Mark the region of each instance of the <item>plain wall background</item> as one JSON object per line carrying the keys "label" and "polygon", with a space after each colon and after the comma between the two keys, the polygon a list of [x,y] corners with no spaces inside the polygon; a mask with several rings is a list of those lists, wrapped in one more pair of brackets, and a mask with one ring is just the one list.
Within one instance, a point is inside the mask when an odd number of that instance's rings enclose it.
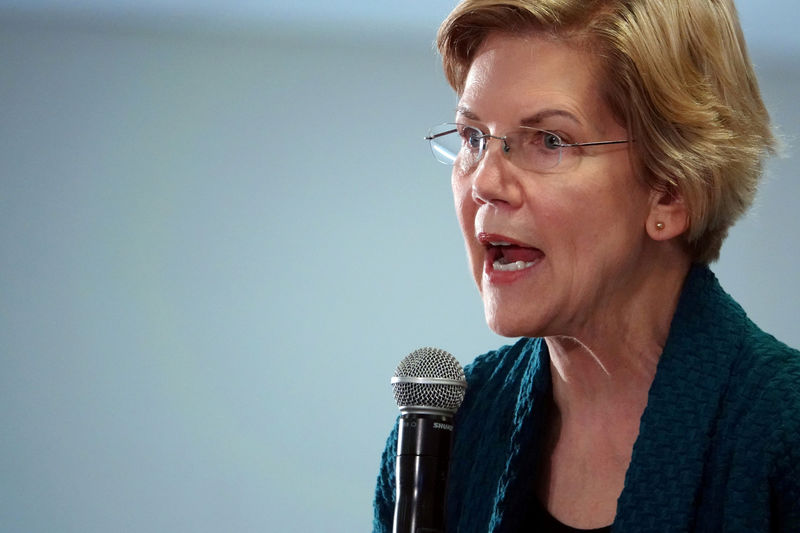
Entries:
{"label": "plain wall background", "polygon": [[[396,415],[388,380],[399,360],[418,346],[433,345],[449,350],[464,363],[507,341],[489,333],[467,268],[450,196],[448,168],[435,162],[422,138],[429,126],[450,119],[456,100],[444,81],[432,46],[435,24],[410,31],[350,28],[249,26],[241,30],[143,20],[125,23],[82,17],[29,17],[0,12],[0,426],[0,530],[12,532],[369,531],[374,480],[383,443]],[[800,191],[791,148],[784,159],[773,161],[753,213],[735,227],[714,270],[760,325],[791,345],[800,346],[795,205]],[[800,81],[799,57],[767,42],[752,51],[773,118],[789,141],[800,134],[796,89]],[[443,17],[451,2],[435,4]]]}

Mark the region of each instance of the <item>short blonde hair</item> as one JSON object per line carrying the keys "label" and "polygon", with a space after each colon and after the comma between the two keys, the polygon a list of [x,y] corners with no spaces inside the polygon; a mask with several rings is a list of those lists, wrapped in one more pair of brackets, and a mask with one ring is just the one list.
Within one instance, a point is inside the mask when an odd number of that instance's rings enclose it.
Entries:
{"label": "short blonde hair", "polygon": [[732,0],[463,0],[440,26],[437,42],[448,81],[459,95],[463,92],[466,76],[476,52],[491,31],[515,34],[542,32],[579,44],[596,55],[606,85],[601,88],[610,107],[634,138],[633,151],[646,181],[652,188],[680,194],[689,210],[689,229],[684,237],[692,260],[706,264],[717,259],[728,230],[752,203],[766,158],[775,151],[776,144]]}

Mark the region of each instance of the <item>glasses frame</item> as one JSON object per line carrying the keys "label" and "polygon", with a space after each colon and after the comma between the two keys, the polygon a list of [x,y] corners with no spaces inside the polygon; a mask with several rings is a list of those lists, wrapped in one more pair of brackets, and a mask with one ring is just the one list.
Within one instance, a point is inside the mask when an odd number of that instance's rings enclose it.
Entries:
{"label": "glasses frame", "polygon": [[[454,154],[453,160],[440,149],[436,149],[440,145],[434,141],[438,138],[459,132],[459,127],[469,128],[481,133],[473,140],[480,140],[481,142],[478,148],[478,152],[470,168],[474,168],[480,161],[486,151],[489,139],[496,139],[503,142],[503,152],[508,153],[512,150],[507,141],[510,131],[501,136],[485,133],[477,127],[461,123],[442,123],[431,128],[428,135],[423,138],[429,142],[435,159],[444,164],[454,166],[460,152]],[[527,126],[517,126],[517,130],[521,129],[537,131],[554,137],[559,142],[554,146],[559,149],[558,160],[553,166],[545,168],[531,168],[519,167],[525,170],[537,171],[555,169],[561,162],[564,148],[622,144],[632,142],[628,140],[611,140],[576,143],[565,143],[559,134],[544,129]],[[435,134],[431,132],[442,127],[453,127]]]}

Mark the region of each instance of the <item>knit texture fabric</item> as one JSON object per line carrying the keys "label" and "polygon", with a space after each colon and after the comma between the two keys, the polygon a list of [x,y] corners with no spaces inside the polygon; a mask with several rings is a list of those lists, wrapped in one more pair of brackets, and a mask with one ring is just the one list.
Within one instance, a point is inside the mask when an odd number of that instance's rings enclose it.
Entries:
{"label": "knit texture fabric", "polygon": [[[760,330],[722,288],[708,268],[694,265],[687,277],[640,423],[640,429],[617,508],[612,532],[743,532],[800,532],[800,354]],[[517,343],[479,357],[465,369],[469,389],[456,419],[448,494],[448,532],[517,532],[524,526],[531,506],[533,480],[537,478],[538,452],[552,398],[549,355],[542,339],[522,339]],[[394,507],[394,476],[397,430],[395,425],[383,453],[374,502],[373,532],[390,533]]]}

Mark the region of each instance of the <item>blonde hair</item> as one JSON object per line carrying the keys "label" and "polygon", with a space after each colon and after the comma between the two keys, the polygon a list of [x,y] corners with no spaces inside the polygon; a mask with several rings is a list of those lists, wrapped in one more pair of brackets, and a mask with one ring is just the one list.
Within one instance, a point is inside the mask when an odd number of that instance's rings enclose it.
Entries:
{"label": "blonde hair", "polygon": [[459,4],[440,26],[437,42],[448,82],[461,95],[473,57],[489,32],[519,33],[544,32],[583,46],[595,54],[605,81],[603,89],[607,103],[632,136],[634,154],[648,184],[655,189],[680,194],[689,211],[689,229],[684,237],[693,261],[708,263],[717,259],[728,230],[752,203],[766,157],[775,151],[776,143],[746,47],[733,0],[466,0]]}

